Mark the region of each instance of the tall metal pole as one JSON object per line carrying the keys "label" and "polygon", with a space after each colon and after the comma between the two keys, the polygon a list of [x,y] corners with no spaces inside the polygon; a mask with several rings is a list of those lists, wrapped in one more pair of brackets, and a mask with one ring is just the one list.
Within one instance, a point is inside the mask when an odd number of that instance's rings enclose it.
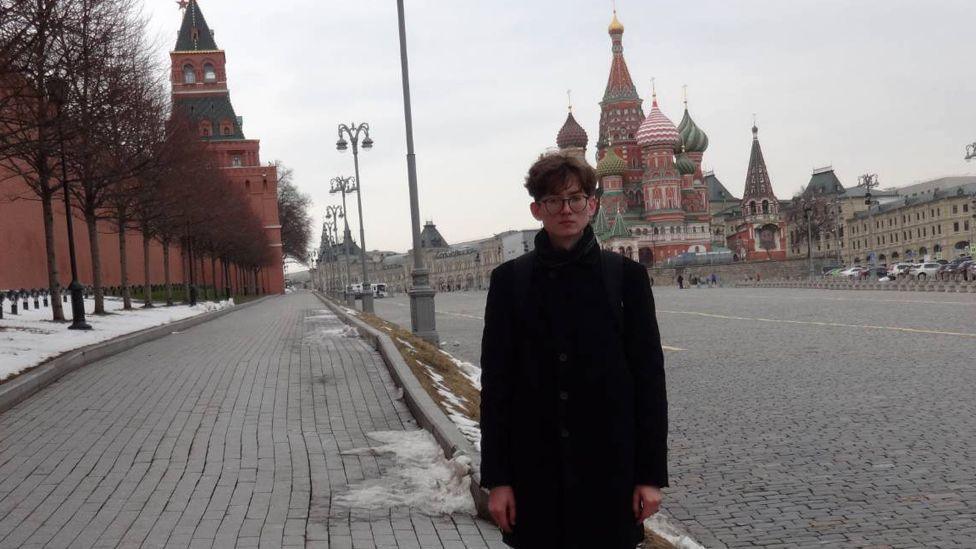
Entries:
{"label": "tall metal pole", "polygon": [[811,207],[806,204],[804,211],[807,223],[808,262],[809,270],[809,279],[813,280],[815,275],[812,254],[812,240]]}
{"label": "tall metal pole", "polygon": [[360,258],[362,266],[362,308],[363,312],[370,313],[374,313],[373,300],[373,294],[368,274],[362,205],[361,193],[362,194],[358,160],[358,144],[356,139],[352,141],[353,151],[357,201],[357,205],[359,221],[360,243]]}
{"label": "tall metal pole", "polygon": [[412,124],[408,63],[403,0],[397,0],[399,36],[407,148],[407,165],[411,215],[413,252],[412,286],[409,290],[411,309],[411,324],[413,333],[436,345],[440,343],[436,328],[434,289],[429,286],[429,274],[424,264],[421,241],[419,204]]}
{"label": "tall metal pole", "polygon": [[[346,279],[342,289],[347,305],[354,305],[355,298],[348,293],[348,287],[351,283],[350,263],[349,262],[350,253],[349,244],[351,240],[351,235],[348,223],[348,219],[346,212],[345,186],[348,182],[348,178],[337,177],[332,179],[333,190],[329,192],[340,192],[341,194],[343,203],[341,213],[336,206],[330,206],[328,210],[332,213],[334,228],[338,234],[337,223],[338,216],[344,219],[343,243],[345,270]],[[335,190],[341,188],[341,191]]]}
{"label": "tall metal pole", "polygon": [[[868,246],[868,264],[873,268],[875,260],[871,258],[874,249],[873,234],[873,212],[872,207],[873,203],[872,196],[872,189],[879,186],[877,174],[865,174],[860,176],[858,186],[865,189],[865,203],[868,208],[868,216],[869,220],[868,227],[868,236],[867,240]],[[869,278],[873,278],[875,273],[872,268],[869,271]]]}

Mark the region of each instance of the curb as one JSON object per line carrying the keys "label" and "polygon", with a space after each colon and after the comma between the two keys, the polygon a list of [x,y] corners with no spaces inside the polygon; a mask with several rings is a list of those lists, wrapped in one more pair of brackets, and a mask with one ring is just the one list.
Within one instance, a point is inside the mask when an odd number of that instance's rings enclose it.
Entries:
{"label": "curb", "polygon": [[374,347],[381,355],[393,379],[404,391],[404,400],[420,426],[432,433],[448,458],[464,455],[471,459],[471,484],[470,489],[479,517],[491,521],[491,517],[488,511],[488,492],[480,487],[480,454],[433,400],[416,378],[390,337],[346,312],[342,307],[315,290],[314,294],[345,323],[358,329],[361,335],[370,340]]}
{"label": "curb", "polygon": [[0,413],[8,410],[37,392],[77,369],[97,361],[131,349],[145,343],[159,339],[176,331],[181,331],[223,316],[266,300],[274,296],[266,296],[261,298],[242,304],[134,332],[106,341],[71,350],[49,360],[6,383],[0,385]]}

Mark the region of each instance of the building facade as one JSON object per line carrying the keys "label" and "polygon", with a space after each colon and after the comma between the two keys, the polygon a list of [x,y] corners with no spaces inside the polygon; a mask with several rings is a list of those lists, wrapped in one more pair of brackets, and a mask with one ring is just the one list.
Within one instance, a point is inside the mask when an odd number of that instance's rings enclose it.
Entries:
{"label": "building facade", "polygon": [[258,284],[267,292],[281,294],[284,290],[284,273],[280,224],[277,203],[277,173],[275,165],[262,165],[260,158],[260,140],[246,138],[243,131],[243,118],[237,115],[230,99],[225,52],[219,48],[196,0],[188,0],[183,8],[183,19],[174,50],[170,54],[173,109],[189,119],[231,181],[242,188],[248,197],[253,211],[262,221],[269,240],[268,265],[262,267],[258,275]]}

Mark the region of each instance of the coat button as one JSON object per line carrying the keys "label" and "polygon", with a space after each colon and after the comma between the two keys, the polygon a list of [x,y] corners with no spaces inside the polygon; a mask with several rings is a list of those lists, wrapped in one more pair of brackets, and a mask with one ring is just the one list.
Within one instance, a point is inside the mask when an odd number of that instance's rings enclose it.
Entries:
{"label": "coat button", "polygon": [[560,391],[559,396],[561,400],[565,401],[569,399],[569,395],[567,391]]}
{"label": "coat button", "polygon": [[560,353],[558,356],[558,360],[561,362],[567,362],[568,358],[568,355],[565,353]]}

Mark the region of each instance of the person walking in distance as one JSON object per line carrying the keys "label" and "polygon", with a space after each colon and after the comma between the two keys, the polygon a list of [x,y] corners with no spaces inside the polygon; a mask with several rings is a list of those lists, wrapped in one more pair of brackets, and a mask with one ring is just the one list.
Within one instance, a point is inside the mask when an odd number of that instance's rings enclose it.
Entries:
{"label": "person walking in distance", "polygon": [[683,276],[679,274],[677,277],[677,282],[679,289],[683,289],[684,286],[683,285],[684,280]]}
{"label": "person walking in distance", "polygon": [[667,453],[667,403],[663,354],[647,270],[636,262],[600,248],[589,222],[597,208],[595,171],[584,162],[572,156],[552,154],[542,157],[530,167],[525,185],[532,198],[529,210],[543,225],[535,239],[535,250],[499,266],[491,274],[482,344],[481,485],[489,491],[489,509],[508,546],[523,549],[633,549],[643,538],[643,521],[660,509],[663,488],[668,486]]}

